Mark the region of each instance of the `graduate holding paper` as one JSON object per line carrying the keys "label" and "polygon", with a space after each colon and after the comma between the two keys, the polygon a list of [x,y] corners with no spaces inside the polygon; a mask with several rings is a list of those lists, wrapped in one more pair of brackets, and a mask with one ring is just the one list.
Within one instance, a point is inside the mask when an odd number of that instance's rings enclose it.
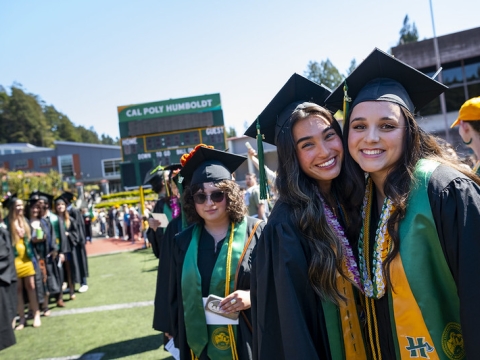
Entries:
{"label": "graduate holding paper", "polygon": [[[189,221],[192,225],[176,236],[173,249],[170,288],[172,324],[172,334],[175,340],[175,344],[180,350],[181,359],[250,359],[252,335],[250,321],[250,283],[251,255],[263,228],[264,222],[247,216],[244,201],[239,186],[233,181],[232,174],[247,158],[214,149],[203,145],[198,145],[192,152],[182,157],[182,169],[180,175],[184,177],[189,186],[184,189],[182,207]],[[206,319],[204,299],[214,295],[223,298],[219,305],[222,312],[233,313],[240,311],[238,325],[230,325],[230,319],[226,318],[225,324],[208,325]]]}

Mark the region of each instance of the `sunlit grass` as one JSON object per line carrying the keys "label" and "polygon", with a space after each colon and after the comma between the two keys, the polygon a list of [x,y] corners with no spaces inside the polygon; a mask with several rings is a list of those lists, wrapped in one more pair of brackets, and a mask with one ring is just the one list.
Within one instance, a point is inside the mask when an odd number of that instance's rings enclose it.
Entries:
{"label": "sunlit grass", "polygon": [[[103,353],[102,360],[123,358],[140,359],[167,359],[170,355],[161,348],[163,339],[160,333],[152,329],[153,306],[139,307],[82,314],[42,317],[42,326],[34,329],[31,324],[21,331],[16,332],[17,344],[0,352],[0,359],[42,359],[99,353]],[[77,293],[75,301],[65,301],[66,308],[53,308],[51,312],[108,305],[152,301],[155,293],[157,260],[149,249],[139,251],[94,257],[89,258],[90,275],[88,292],[81,294]]]}

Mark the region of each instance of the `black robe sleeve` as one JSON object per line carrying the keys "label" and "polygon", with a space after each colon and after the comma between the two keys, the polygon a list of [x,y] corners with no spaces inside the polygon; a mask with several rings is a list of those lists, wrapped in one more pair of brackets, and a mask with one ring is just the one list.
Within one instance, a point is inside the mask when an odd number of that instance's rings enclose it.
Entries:
{"label": "black robe sleeve", "polygon": [[[164,229],[159,227],[154,231],[154,230],[149,228],[147,231],[147,238],[152,247],[152,249],[156,257],[159,258],[160,256],[160,244],[164,235]],[[156,203],[152,212],[155,213],[163,213],[164,203],[165,205],[165,199],[161,197]]]}
{"label": "black robe sleeve", "polygon": [[460,300],[460,318],[467,359],[477,357],[477,347],[480,342],[480,332],[477,327],[480,320],[480,308],[478,304],[480,297],[480,287],[478,283],[480,276],[480,268],[479,264],[480,254],[480,187],[470,179],[449,167],[440,165],[433,173],[430,180],[428,190],[430,202],[440,241],[447,261],[457,286],[458,295]]}
{"label": "black robe sleeve", "polygon": [[160,244],[159,259],[157,276],[156,291],[154,303],[154,311],[153,328],[156,330],[170,333],[170,318],[168,302],[168,298],[170,274],[170,264],[172,256],[172,248],[175,235],[181,232],[182,220],[181,216],[174,219],[170,222],[165,230],[165,233]]}
{"label": "black robe sleeve", "polygon": [[290,218],[291,211],[287,205],[278,201],[272,212],[256,247],[252,275],[251,297],[252,301],[253,337],[254,359],[330,359],[326,327],[321,302],[311,287],[308,276],[308,267],[310,252],[307,243],[297,232]]}
{"label": "black robe sleeve", "polygon": [[14,261],[14,255],[9,233],[5,229],[0,227],[0,350],[4,349],[15,344],[16,342],[15,336],[12,327],[12,322],[16,315],[17,295],[17,276]]}

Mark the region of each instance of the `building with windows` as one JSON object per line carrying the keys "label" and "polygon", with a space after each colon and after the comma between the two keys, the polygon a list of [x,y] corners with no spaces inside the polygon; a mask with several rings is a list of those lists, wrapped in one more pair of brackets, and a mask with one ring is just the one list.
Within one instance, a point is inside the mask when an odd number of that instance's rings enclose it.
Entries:
{"label": "building with windows", "polygon": [[[458,134],[458,129],[449,129],[449,127],[457,117],[461,105],[467,100],[473,97],[480,96],[480,27],[437,37],[438,47],[440,57],[442,82],[450,88],[445,93],[446,115],[442,114],[440,99],[436,99],[419,112],[419,123],[424,129],[446,139],[448,133],[450,141],[456,148],[468,152],[464,147]],[[434,43],[434,39],[428,39],[421,41],[397,46],[392,48],[392,54],[397,58],[429,76],[433,76],[437,70]]]}
{"label": "building with windows", "polygon": [[4,144],[0,145],[0,166],[11,171],[19,170],[37,172],[47,172],[54,170],[62,174],[64,181],[77,186],[92,184],[99,184],[103,193],[107,193],[121,191],[120,170],[121,155],[120,150],[120,146],[81,143],[61,141],[55,141],[55,148],[48,148],[36,147],[30,144]]}

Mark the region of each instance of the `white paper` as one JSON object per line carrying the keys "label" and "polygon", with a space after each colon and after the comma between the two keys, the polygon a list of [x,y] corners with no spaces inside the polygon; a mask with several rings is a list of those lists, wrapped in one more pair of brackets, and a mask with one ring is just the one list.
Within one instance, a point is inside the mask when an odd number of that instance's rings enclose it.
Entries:
{"label": "white paper", "polygon": [[179,349],[175,347],[173,338],[171,338],[164,347],[176,360],[180,360],[180,354]]}
{"label": "white paper", "polygon": [[160,222],[160,226],[158,227],[165,228],[167,227],[169,222],[167,216],[163,213],[151,213],[152,217],[156,220]]}
{"label": "white paper", "polygon": [[[207,325],[238,325],[239,321],[238,319],[234,320],[225,317],[214,313],[210,311],[205,310],[206,321]],[[203,303],[204,309],[208,298],[204,296],[203,301]]]}

